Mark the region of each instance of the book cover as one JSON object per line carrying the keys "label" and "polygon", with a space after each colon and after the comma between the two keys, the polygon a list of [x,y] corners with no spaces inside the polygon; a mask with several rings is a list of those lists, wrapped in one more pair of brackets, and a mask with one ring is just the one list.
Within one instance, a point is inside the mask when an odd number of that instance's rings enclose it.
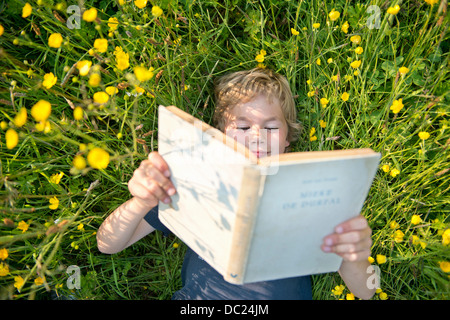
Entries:
{"label": "book cover", "polygon": [[322,252],[320,248],[323,237],[331,233],[336,225],[359,214],[366,198],[378,167],[380,154],[368,149],[288,153],[262,159],[258,159],[244,147],[216,129],[175,107],[159,106],[158,151],[168,164],[171,171],[171,179],[177,190],[171,205],[159,204],[159,219],[177,236],[230,282],[238,284],[335,271],[339,269],[342,259],[335,254]]}

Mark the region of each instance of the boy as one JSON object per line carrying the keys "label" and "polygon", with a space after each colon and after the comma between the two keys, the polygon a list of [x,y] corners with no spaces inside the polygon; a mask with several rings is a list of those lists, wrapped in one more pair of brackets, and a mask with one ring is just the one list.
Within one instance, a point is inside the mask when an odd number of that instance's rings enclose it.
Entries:
{"label": "boy", "polygon": [[[296,140],[300,125],[296,121],[297,116],[294,101],[287,80],[278,74],[266,69],[258,69],[236,72],[220,78],[215,87],[216,105],[214,120],[217,127],[231,137],[244,144],[258,157],[285,152],[292,141]],[[156,229],[167,233],[171,232],[158,220],[157,207],[159,200],[169,204],[176,191],[170,180],[170,170],[163,158],[156,152],[152,152],[134,173],[128,184],[129,189],[133,197],[119,207],[103,222],[97,234],[98,247],[101,252],[111,254],[122,250]],[[230,284],[194,252],[188,248],[182,268],[182,278],[183,288],[174,294],[172,299],[312,299],[310,276],[297,277],[239,285]],[[375,292],[366,285],[369,275],[367,271],[371,245],[371,230],[365,218],[361,215],[336,226],[334,233],[324,238],[322,250],[344,257],[339,272],[350,291],[356,296],[363,299],[369,299]]]}

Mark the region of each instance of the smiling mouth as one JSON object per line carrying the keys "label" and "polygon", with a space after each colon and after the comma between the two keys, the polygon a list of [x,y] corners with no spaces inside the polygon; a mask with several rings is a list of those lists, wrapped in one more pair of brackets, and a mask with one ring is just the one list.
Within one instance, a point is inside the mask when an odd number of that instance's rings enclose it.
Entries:
{"label": "smiling mouth", "polygon": [[257,150],[253,151],[254,150],[250,151],[258,158],[265,157],[270,155],[270,151],[269,153],[265,151],[259,151]]}

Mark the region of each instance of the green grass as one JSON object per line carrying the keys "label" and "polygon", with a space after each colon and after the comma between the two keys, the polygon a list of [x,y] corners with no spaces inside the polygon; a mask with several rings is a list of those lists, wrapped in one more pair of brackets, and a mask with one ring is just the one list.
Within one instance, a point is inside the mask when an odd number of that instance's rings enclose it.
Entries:
{"label": "green grass", "polygon": [[[135,169],[151,150],[157,150],[157,106],[174,104],[210,124],[214,108],[213,79],[228,72],[257,67],[255,57],[263,48],[266,52],[263,65],[286,76],[295,95],[300,121],[306,127],[293,151],[370,148],[382,154],[381,164],[362,212],[367,218],[373,231],[372,257],[386,255],[386,263],[373,262],[381,271],[380,289],[391,299],[449,299],[449,273],[440,268],[440,262],[449,261],[450,246],[444,244],[443,232],[450,227],[449,177],[449,45],[447,8],[444,0],[432,6],[420,0],[356,2],[336,1],[175,1],[151,1],[141,10],[131,1],[88,1],[85,6],[98,8],[98,22],[81,21],[81,29],[69,29],[64,21],[71,18],[65,7],[77,3],[43,0],[39,3],[29,0],[33,10],[30,16],[22,18],[23,1],[9,2],[0,6],[0,24],[5,28],[0,40],[0,119],[3,123],[0,133],[0,217],[0,248],[9,254],[0,264],[0,297],[4,299],[49,299],[56,296],[83,299],[168,299],[181,286],[180,271],[185,247],[172,237],[165,238],[156,232],[116,255],[103,255],[97,251],[95,233],[102,222],[115,208],[129,198],[127,183]],[[336,297],[331,290],[343,283],[337,273],[313,276],[315,300],[345,298],[348,290]],[[72,162],[77,153],[85,157],[94,146],[109,152],[110,160],[106,169],[74,169]],[[50,132],[37,131],[30,109],[41,98],[51,103]],[[101,75],[99,86],[89,85],[89,76],[81,76],[73,65],[82,60],[89,60]],[[118,87],[118,91],[102,108],[92,103],[93,93],[104,90],[109,86]],[[69,290],[66,270],[69,265],[80,266],[81,290]],[[141,64],[154,70],[151,80],[138,84],[132,68]],[[124,70],[117,69],[114,50],[117,45],[129,54],[129,67]],[[379,6],[380,28],[366,27],[373,17],[367,10],[370,4]],[[108,51],[90,55],[96,38],[108,38]],[[19,134],[18,144],[12,150],[6,147],[6,130],[11,128]],[[47,39],[51,33],[61,33],[64,40],[60,48],[49,48]],[[28,110],[26,125],[18,127],[13,120],[22,106]],[[56,84],[49,89],[42,87],[43,76],[50,71],[58,78]],[[120,21],[117,31],[109,32],[108,20],[112,16]],[[405,106],[395,115],[389,108],[399,98]],[[165,14],[155,19],[150,11],[153,5],[159,5]],[[79,106],[84,110],[83,120],[74,120],[73,108]],[[56,196],[60,203],[56,210],[49,209],[49,200]],[[396,4],[402,9],[395,16],[385,12]],[[341,16],[334,22],[327,15],[334,8]],[[64,172],[59,183],[52,183],[50,176]],[[22,220],[30,226],[24,233],[17,228]],[[411,223],[412,215],[419,215],[423,221],[416,225]],[[353,35],[362,36],[359,45],[350,41]],[[25,281],[19,291],[14,285],[20,277]],[[419,139],[419,132],[430,133],[428,140]],[[356,70],[350,64],[356,60],[363,62]],[[340,29],[347,20],[349,25],[347,34]],[[136,93],[136,84],[146,91],[140,95]],[[410,69],[405,75],[400,75],[399,67]],[[402,239],[393,237],[398,229],[403,233]],[[38,276],[45,280],[43,284],[33,282]],[[350,95],[346,102],[341,97],[345,91]],[[320,102],[323,97],[329,101],[324,108]],[[316,139],[309,139],[313,127]],[[393,169],[400,171],[394,178],[391,174]],[[358,55],[354,50],[360,46],[363,51]],[[293,36],[291,27],[300,33]]]}

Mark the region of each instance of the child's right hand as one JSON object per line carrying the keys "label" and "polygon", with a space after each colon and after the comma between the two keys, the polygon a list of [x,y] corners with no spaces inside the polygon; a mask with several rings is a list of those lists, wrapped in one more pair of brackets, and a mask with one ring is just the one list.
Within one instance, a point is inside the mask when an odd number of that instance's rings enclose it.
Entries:
{"label": "child's right hand", "polygon": [[175,187],[170,180],[170,171],[166,161],[162,158],[158,152],[151,152],[149,155],[147,160],[142,161],[138,169],[134,171],[133,176],[128,183],[128,187],[131,194],[144,205],[148,206],[150,208],[155,207],[159,201],[166,203],[170,203],[171,201],[170,197],[176,193]]}

